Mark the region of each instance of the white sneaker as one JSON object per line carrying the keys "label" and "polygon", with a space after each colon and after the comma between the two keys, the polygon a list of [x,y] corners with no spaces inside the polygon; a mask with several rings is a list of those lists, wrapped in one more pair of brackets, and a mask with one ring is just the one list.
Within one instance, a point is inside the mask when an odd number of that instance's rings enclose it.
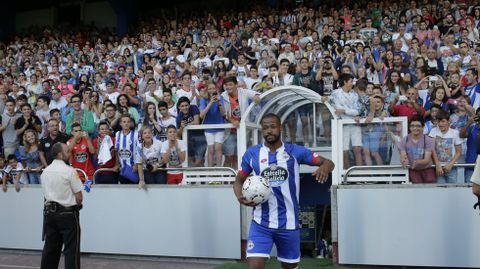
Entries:
{"label": "white sneaker", "polygon": [[318,259],[324,259],[324,256],[323,255],[319,255],[315,257]]}

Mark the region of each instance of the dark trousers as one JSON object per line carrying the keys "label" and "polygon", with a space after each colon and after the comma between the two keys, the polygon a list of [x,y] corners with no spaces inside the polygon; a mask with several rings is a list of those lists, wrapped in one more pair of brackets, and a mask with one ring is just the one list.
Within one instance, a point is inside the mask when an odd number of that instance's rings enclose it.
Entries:
{"label": "dark trousers", "polygon": [[79,211],[71,211],[69,212],[57,210],[59,211],[46,213],[44,217],[45,219],[45,242],[42,254],[41,269],[57,269],[59,264],[62,250],[62,245],[64,245],[65,269],[80,269],[80,234]]}
{"label": "dark trousers", "polygon": [[166,172],[162,171],[151,172],[147,170],[144,170],[144,175],[145,183],[148,184],[166,184]]}

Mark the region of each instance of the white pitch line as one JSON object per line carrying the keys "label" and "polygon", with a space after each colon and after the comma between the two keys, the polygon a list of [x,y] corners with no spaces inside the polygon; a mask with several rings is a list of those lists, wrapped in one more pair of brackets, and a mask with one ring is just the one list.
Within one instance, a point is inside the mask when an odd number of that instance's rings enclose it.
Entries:
{"label": "white pitch line", "polygon": [[21,268],[36,269],[41,268],[39,267],[31,266],[27,266],[13,265],[0,264],[0,268]]}

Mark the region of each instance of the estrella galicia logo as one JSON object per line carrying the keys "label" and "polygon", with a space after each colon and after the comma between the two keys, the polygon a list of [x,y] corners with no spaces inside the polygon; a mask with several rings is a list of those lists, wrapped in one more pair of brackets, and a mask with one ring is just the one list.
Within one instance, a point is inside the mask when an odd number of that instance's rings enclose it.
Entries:
{"label": "estrella galicia logo", "polygon": [[127,159],[131,158],[132,154],[130,151],[131,150],[125,149],[120,149],[119,151],[119,155],[121,159]]}
{"label": "estrella galicia logo", "polygon": [[271,165],[265,169],[261,172],[261,176],[265,178],[269,181],[271,187],[277,187],[279,186],[288,180],[288,170],[282,167],[275,165]]}

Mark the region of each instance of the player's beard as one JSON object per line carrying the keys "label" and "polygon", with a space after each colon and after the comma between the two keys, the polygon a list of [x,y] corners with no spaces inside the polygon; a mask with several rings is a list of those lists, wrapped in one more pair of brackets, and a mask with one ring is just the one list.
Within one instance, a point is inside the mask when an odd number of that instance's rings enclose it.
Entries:
{"label": "player's beard", "polygon": [[271,135],[264,136],[264,140],[269,144],[275,144],[280,140],[280,136],[279,135],[269,134]]}

